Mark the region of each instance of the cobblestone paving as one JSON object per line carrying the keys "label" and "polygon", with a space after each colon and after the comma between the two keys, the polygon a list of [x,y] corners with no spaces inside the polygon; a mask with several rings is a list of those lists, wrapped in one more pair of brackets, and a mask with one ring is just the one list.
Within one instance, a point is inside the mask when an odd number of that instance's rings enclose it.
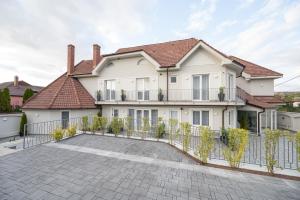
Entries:
{"label": "cobblestone paving", "polygon": [[[198,166],[204,170],[196,171],[164,167],[156,165],[130,161],[96,155],[87,153],[83,153],[41,145],[33,148],[0,157],[0,199],[23,199],[27,200],[44,199],[116,199],[190,199],[299,199],[300,195],[300,182],[286,180],[270,177],[261,176]],[[76,137],[63,143],[81,141],[90,136]],[[153,145],[153,142],[141,141],[141,146]],[[95,137],[109,141],[100,136],[92,136],[91,140],[100,140]],[[120,150],[122,145],[125,140],[120,139]],[[133,144],[136,142],[139,146],[140,141],[132,140]],[[228,177],[228,173],[233,175]],[[169,152],[162,151],[168,154]]]}
{"label": "cobblestone paving", "polygon": [[137,155],[154,158],[187,163],[191,163],[195,164],[196,162],[185,155],[181,152],[170,146],[166,144],[158,142],[147,142],[140,140],[136,140],[124,138],[118,138],[106,136],[92,135],[79,135],[79,136],[65,140],[61,143],[76,145],[93,148],[112,151],[117,152],[121,152],[126,154]]}

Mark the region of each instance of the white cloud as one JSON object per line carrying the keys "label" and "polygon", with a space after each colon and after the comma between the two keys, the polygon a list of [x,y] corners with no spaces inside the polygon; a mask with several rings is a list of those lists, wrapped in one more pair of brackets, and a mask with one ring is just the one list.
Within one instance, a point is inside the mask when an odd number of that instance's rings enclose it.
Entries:
{"label": "white cloud", "polygon": [[237,24],[239,22],[236,20],[228,20],[221,23],[221,24],[217,26],[216,31],[218,33],[222,32],[224,30],[227,28],[229,28]]}
{"label": "white cloud", "polygon": [[1,1],[0,8],[0,82],[12,80],[14,75],[18,74],[21,78],[33,84],[42,85],[46,85],[66,70],[66,47],[68,43],[74,43],[76,47],[76,60],[87,59],[92,57],[92,44],[97,43],[101,44],[105,52],[110,52],[121,46],[124,41],[129,41],[142,34],[147,30],[147,17],[144,13],[152,9],[155,1],[142,2],[138,0],[131,0],[127,1],[117,0],[113,1],[109,0],[104,0],[100,1],[92,0],[88,2],[83,0],[76,1],[68,0],[63,1],[55,0],[47,0],[41,1],[37,0],[15,1],[11,1]]}

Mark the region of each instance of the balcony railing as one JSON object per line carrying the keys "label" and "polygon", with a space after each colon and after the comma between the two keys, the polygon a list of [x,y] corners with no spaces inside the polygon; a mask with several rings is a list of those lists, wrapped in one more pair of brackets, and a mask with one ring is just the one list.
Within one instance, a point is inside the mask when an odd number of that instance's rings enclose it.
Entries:
{"label": "balcony railing", "polygon": [[98,101],[178,101],[182,102],[197,101],[236,101],[239,96],[239,91],[235,88],[224,88],[222,94],[219,88],[210,88],[208,89],[169,89],[168,92],[165,90],[100,90],[96,93],[95,98]]}

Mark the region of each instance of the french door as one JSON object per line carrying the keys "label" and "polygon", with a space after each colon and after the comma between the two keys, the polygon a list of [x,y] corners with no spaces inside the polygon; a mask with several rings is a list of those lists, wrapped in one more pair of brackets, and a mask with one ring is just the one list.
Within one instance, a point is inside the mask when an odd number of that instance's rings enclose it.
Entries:
{"label": "french door", "polygon": [[194,75],[193,78],[193,96],[193,100],[209,100],[209,75],[207,74],[204,74],[200,75]]}
{"label": "french door", "polygon": [[105,96],[106,100],[115,100],[116,95],[115,92],[115,80],[106,80],[105,83]]}
{"label": "french door", "polygon": [[228,100],[234,100],[235,95],[234,92],[234,75],[232,74],[228,74],[228,82],[227,80],[228,86]]}
{"label": "french door", "polygon": [[139,78],[136,80],[137,96],[137,100],[141,101],[142,100],[149,100],[149,78]]}

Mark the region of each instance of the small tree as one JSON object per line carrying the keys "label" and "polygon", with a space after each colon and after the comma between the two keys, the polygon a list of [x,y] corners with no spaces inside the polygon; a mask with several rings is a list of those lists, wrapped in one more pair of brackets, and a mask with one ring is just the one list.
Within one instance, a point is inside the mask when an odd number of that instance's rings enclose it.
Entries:
{"label": "small tree", "polygon": [[176,140],[177,139],[179,134],[178,125],[178,120],[176,119],[169,119],[169,143],[173,145],[174,144],[174,140]]}
{"label": "small tree", "polygon": [[99,118],[98,120],[99,117],[98,116],[94,116],[93,119],[93,121],[91,126],[91,130],[94,134],[99,128]]}
{"label": "small tree", "polygon": [[89,125],[88,120],[88,116],[83,116],[82,119],[82,131],[86,132],[87,130],[88,132],[88,127]]}
{"label": "small tree", "polygon": [[25,132],[24,125],[27,124],[27,117],[25,113],[23,113],[21,117],[20,125],[19,134],[20,136],[24,136]]}
{"label": "small tree", "polygon": [[274,167],[277,163],[276,156],[275,158],[277,148],[279,141],[279,139],[281,135],[281,131],[279,130],[275,130],[265,129],[265,138],[264,142],[265,148],[265,156],[267,169],[270,174],[274,174]]}
{"label": "small tree", "polygon": [[10,94],[8,88],[4,88],[6,89],[3,89],[0,95],[0,111],[3,112],[10,112],[11,110],[11,103]]}
{"label": "small tree", "polygon": [[[296,148],[298,149],[296,149],[298,157],[298,160],[300,160],[300,131],[296,133]],[[299,173],[300,171],[300,166],[298,169]]]}
{"label": "small tree", "polygon": [[207,164],[207,161],[210,154],[213,148],[214,144],[214,132],[208,127],[201,127],[200,130],[199,144],[197,147],[196,155],[199,156],[200,161],[204,164]]}
{"label": "small tree", "polygon": [[112,131],[115,135],[116,136],[120,134],[122,126],[122,120],[120,118],[116,117],[115,116],[112,120],[111,125]]}
{"label": "small tree", "polygon": [[32,89],[31,88],[27,88],[24,93],[23,96],[23,103],[25,103],[28,99],[34,95],[34,93]]}
{"label": "small tree", "polygon": [[99,125],[100,131],[101,129],[104,136],[105,130],[106,130],[108,121],[106,117],[100,117],[98,118],[99,122]]}
{"label": "small tree", "polygon": [[162,118],[160,117],[159,116],[155,131],[156,133],[156,137],[157,139],[162,138],[165,133],[165,125]]}
{"label": "small tree", "polygon": [[228,142],[227,146],[224,150],[224,155],[225,159],[229,162],[230,167],[237,168],[239,167],[242,156],[243,157],[245,150],[245,148],[248,142],[248,131],[243,129],[233,128],[232,129],[228,129]]}
{"label": "small tree", "polygon": [[181,128],[183,136],[183,140],[182,143],[183,147],[183,151],[188,152],[190,144],[191,136],[191,124],[187,123],[188,122],[185,122],[181,123]]}
{"label": "small tree", "polygon": [[148,133],[150,129],[150,125],[149,120],[148,118],[143,118],[143,127],[141,132],[142,134],[141,133],[141,138],[144,139],[147,134]]}
{"label": "small tree", "polygon": [[127,136],[127,137],[131,137],[131,136],[133,132],[133,127],[134,129],[133,125],[133,121],[132,117],[128,116],[129,117],[126,117],[125,121],[125,125]]}

